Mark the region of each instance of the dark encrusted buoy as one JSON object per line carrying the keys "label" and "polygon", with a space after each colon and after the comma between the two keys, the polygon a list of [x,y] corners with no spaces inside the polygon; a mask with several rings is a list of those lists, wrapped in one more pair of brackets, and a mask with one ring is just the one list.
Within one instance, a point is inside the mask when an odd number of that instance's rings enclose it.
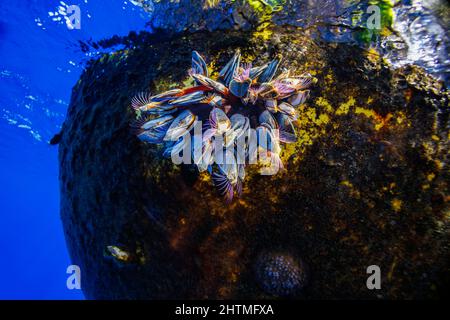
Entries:
{"label": "dark encrusted buoy", "polygon": [[[384,272],[383,298],[392,299],[436,298],[444,293],[448,282],[448,184],[450,177],[448,167],[448,110],[449,92],[437,81],[416,67],[391,68],[373,52],[342,44],[318,43],[301,29],[285,26],[267,30],[277,42],[251,32],[233,31],[203,32],[170,36],[159,33],[127,37],[130,47],[91,61],[74,88],[59,146],[61,217],[72,264],[80,266],[83,292],[88,299],[260,299],[275,296],[314,299],[375,299],[379,293],[366,289],[367,267],[376,263]],[[238,48],[242,51],[243,62],[268,63],[278,51],[285,57],[279,68],[291,68],[295,73],[310,72],[318,79],[306,104],[299,107],[298,140],[283,156],[284,170],[273,176],[262,176],[250,171],[246,174],[242,197],[228,205],[221,199],[207,175],[164,159],[160,147],[140,142],[130,130],[130,122],[136,117],[130,106],[131,98],[139,92],[158,92],[182,87],[190,67],[192,49],[210,58],[208,65],[215,71],[227,61]],[[308,276],[306,263],[315,277]],[[255,281],[255,265],[259,271]]]}

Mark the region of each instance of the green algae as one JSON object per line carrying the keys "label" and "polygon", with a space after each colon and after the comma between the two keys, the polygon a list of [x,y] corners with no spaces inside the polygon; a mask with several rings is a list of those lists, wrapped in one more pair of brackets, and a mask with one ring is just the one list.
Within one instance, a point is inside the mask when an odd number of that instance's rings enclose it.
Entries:
{"label": "green algae", "polygon": [[374,28],[375,29],[368,28],[367,23],[370,16],[373,12],[368,13],[361,10],[354,11],[352,14],[352,22],[353,26],[358,26],[362,30],[355,31],[354,36],[357,41],[361,43],[367,44],[371,43],[375,41],[381,36],[386,36],[391,34],[394,21],[395,17],[392,0],[370,0],[368,3],[368,7],[373,5],[378,7],[380,11],[380,29]]}

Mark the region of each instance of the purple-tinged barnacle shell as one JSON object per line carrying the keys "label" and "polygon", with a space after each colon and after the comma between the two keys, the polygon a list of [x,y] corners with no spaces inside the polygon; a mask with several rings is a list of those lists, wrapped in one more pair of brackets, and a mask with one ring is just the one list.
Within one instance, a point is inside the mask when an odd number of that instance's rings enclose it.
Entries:
{"label": "purple-tinged barnacle shell", "polygon": [[290,117],[283,113],[278,113],[277,116],[277,122],[279,125],[279,139],[281,142],[288,143],[293,143],[297,140],[297,136],[296,131],[293,125],[292,121]]}
{"label": "purple-tinged barnacle shell", "polygon": [[273,78],[277,71],[279,65],[281,61],[281,56],[279,56],[271,61],[265,69],[263,73],[259,76],[258,81],[262,83],[266,82],[270,82]]}
{"label": "purple-tinged barnacle shell", "polygon": [[236,74],[236,70],[239,66],[241,57],[240,51],[239,50],[235,52],[235,53],[231,60],[230,60],[220,72],[219,75],[219,79],[226,85],[224,86],[228,86],[230,82]]}
{"label": "purple-tinged barnacle shell", "polygon": [[199,53],[197,51],[193,51],[192,54],[192,69],[194,73],[204,75],[208,77],[209,75],[206,63]]}
{"label": "purple-tinged barnacle shell", "polygon": [[310,92],[310,90],[306,90],[304,91],[300,91],[297,93],[288,98],[288,102],[293,106],[295,107],[304,103],[309,96]]}
{"label": "purple-tinged barnacle shell", "polygon": [[274,118],[270,112],[266,110],[261,113],[259,117],[259,122],[262,124],[267,124],[270,129],[277,129],[278,127],[278,125]]}
{"label": "purple-tinged barnacle shell", "polygon": [[220,109],[216,108],[214,108],[210,113],[209,120],[211,127],[211,128],[215,129],[218,133],[223,133],[231,127],[231,123],[228,117],[225,113],[225,112]]}
{"label": "purple-tinged barnacle shell", "polygon": [[250,87],[251,83],[251,80],[249,79],[241,81],[240,81],[236,79],[232,79],[230,82],[229,87],[230,90],[233,95],[239,98],[242,98],[247,97],[248,91]]}

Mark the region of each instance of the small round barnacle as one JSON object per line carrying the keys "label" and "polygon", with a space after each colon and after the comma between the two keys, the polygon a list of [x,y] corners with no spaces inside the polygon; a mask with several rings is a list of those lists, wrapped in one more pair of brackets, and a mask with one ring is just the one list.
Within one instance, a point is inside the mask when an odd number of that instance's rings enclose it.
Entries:
{"label": "small round barnacle", "polygon": [[255,274],[257,282],[266,293],[277,296],[283,296],[283,297],[295,295],[306,285],[308,274],[307,268],[304,262],[300,259],[288,253],[272,252],[263,252],[257,257],[255,265]]}

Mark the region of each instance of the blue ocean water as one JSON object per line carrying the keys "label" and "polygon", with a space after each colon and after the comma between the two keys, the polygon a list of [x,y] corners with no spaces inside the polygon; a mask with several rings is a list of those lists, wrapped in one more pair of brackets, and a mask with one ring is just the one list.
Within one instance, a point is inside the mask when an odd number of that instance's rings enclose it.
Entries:
{"label": "blue ocean water", "polygon": [[[147,14],[130,1],[116,0],[66,0],[66,2],[53,0],[19,0],[11,1],[1,0],[0,5],[0,95],[0,210],[1,214],[0,231],[0,299],[83,299],[81,290],[69,290],[66,286],[66,269],[71,264],[65,243],[63,231],[59,215],[59,195],[57,146],[50,146],[48,142],[61,128],[70,98],[71,90],[83,69],[84,63],[97,52],[92,48],[87,52],[81,50],[79,40],[84,43],[109,38],[114,35],[126,35],[131,31],[146,30]],[[72,4],[80,7],[81,19],[80,29],[69,29],[64,18],[65,9]]]}

